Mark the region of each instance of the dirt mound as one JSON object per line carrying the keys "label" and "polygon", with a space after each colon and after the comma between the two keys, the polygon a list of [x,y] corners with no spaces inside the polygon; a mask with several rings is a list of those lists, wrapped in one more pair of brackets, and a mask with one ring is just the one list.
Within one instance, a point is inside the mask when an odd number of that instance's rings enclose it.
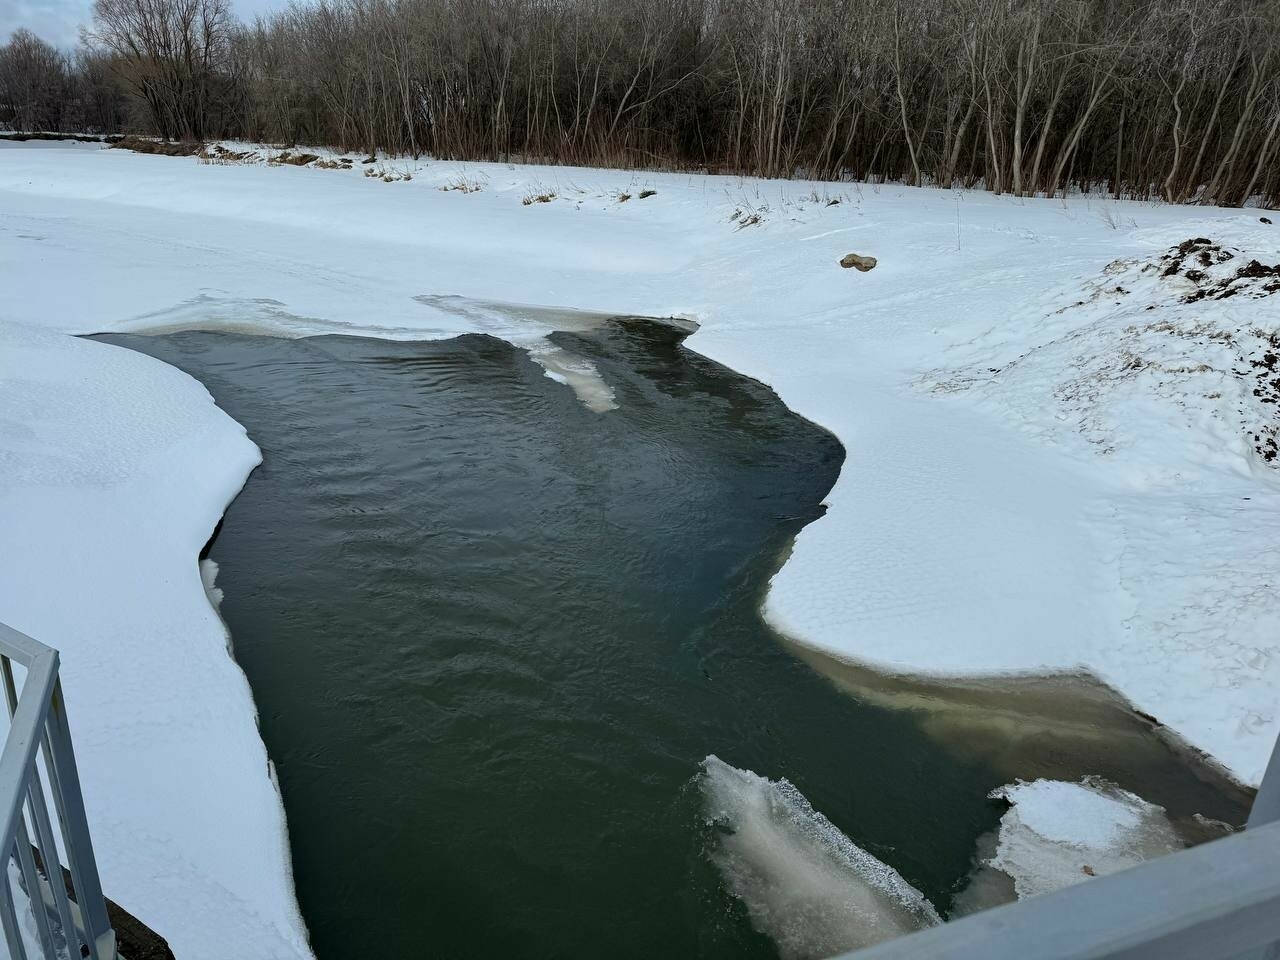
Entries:
{"label": "dirt mound", "polygon": [[1236,255],[1206,238],[1200,237],[1186,240],[1160,258],[1165,265],[1161,272],[1162,277],[1182,276],[1195,283],[1196,289],[1182,297],[1182,303],[1191,303],[1206,299],[1225,299],[1239,295],[1261,298],[1280,291],[1280,264],[1266,265],[1255,259],[1226,275],[1209,269],[1234,259]]}
{"label": "dirt mound", "polygon": [[272,165],[284,165],[305,166],[319,159],[319,155],[306,153],[291,153],[287,151],[268,158],[267,162]]}
{"label": "dirt mound", "polygon": [[125,149],[140,153],[170,156],[192,156],[202,151],[203,144],[196,141],[184,141],[178,142],[152,139],[130,135],[122,138],[112,145],[112,149]]}

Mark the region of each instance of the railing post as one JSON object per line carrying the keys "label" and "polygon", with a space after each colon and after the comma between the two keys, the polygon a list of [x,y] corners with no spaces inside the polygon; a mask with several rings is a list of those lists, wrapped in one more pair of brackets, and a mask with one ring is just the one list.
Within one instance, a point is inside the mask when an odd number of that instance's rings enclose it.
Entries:
{"label": "railing post", "polygon": [[108,918],[85,811],[60,682],[55,679],[47,720],[47,739],[45,756],[50,782],[63,831],[74,888],[92,960],[116,960],[115,935]]}
{"label": "railing post", "polygon": [[[1259,787],[1245,829],[1255,829],[1269,823],[1280,821],[1280,734],[1278,734],[1269,763]],[[1280,960],[1280,941],[1249,954],[1243,955],[1235,960]]]}
{"label": "railing post", "polygon": [[[16,851],[28,896],[34,903],[43,901],[42,882],[35,864],[25,816],[19,816],[16,838]],[[17,706],[17,696],[10,658],[6,655],[0,655],[0,680],[3,685],[10,723]],[[42,949],[47,957],[56,955],[49,917],[45,909],[33,909]],[[35,823],[34,801],[28,788],[28,803],[32,805],[32,822]]]}
{"label": "railing post", "polygon": [[[14,904],[11,887],[6,869],[5,875],[0,879],[4,884],[4,889],[0,894],[0,926],[3,930],[7,951],[11,960],[28,960]],[[7,857],[5,863],[7,868]]]}
{"label": "railing post", "polygon": [[1260,785],[1247,822],[1247,827],[1252,828],[1280,820],[1280,736],[1278,734],[1268,766]]}

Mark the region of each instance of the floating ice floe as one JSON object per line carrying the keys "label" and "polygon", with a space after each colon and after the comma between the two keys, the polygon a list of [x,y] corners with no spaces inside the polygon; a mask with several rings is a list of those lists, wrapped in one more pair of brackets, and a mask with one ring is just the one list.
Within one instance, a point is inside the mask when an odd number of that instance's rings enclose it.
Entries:
{"label": "floating ice floe", "polygon": [[986,865],[1009,876],[1019,899],[1061,889],[1095,876],[1114,873],[1184,846],[1162,808],[1101,779],[1088,777],[1077,783],[1041,779],[1008,785],[995,790],[991,797],[1006,800],[1012,805],[1001,819],[994,853]]}
{"label": "floating ice floe", "polygon": [[700,780],[709,822],[722,830],[710,855],[721,871],[728,889],[746,906],[752,925],[775,942],[784,960],[825,957],[885,940],[941,922],[938,913],[926,898],[892,868],[856,845],[824,816],[786,779],[772,780],[732,766],[713,755],[703,760]]}

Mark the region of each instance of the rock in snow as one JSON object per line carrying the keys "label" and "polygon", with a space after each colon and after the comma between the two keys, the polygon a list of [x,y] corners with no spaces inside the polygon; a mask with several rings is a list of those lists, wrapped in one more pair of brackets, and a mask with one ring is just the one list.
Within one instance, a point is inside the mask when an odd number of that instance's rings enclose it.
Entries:
{"label": "rock in snow", "polygon": [[840,266],[844,268],[854,268],[861,272],[868,272],[876,266],[878,261],[875,257],[862,255],[855,253],[849,253],[840,259]]}

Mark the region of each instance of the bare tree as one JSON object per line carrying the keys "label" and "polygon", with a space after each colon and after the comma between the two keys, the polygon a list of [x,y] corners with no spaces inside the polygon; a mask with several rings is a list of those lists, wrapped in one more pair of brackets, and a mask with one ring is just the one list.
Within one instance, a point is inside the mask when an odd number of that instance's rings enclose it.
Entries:
{"label": "bare tree", "polygon": [[229,82],[226,70],[232,21],[227,0],[94,0],[93,27],[85,33],[85,40],[111,51],[124,82],[146,103],[158,133],[169,138],[201,139],[214,131],[213,115],[219,97]]}
{"label": "bare tree", "polygon": [[70,97],[69,71],[66,60],[54,47],[24,28],[13,33],[8,42],[0,48],[0,119],[16,130],[58,130]]}
{"label": "bare tree", "polygon": [[1280,77],[1280,0],[898,0],[881,5],[844,0],[303,0],[250,26],[234,23],[225,0],[96,0],[88,51],[71,60],[25,33],[0,49],[0,120],[10,124],[132,125],[168,137],[233,136],[420,155],[649,167],[699,167],[760,175],[974,185],[1030,197],[1077,189],[1186,201],[1276,203],[1280,133],[1275,120]]}

